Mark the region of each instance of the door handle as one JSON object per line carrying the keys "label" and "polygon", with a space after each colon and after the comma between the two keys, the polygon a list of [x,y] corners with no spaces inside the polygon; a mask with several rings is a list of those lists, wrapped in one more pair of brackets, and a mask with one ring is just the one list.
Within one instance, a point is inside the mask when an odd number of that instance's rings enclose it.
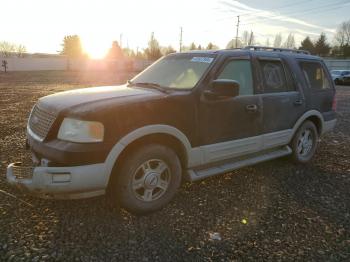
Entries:
{"label": "door handle", "polygon": [[258,106],[255,104],[249,104],[251,105],[247,105],[246,108],[247,111],[253,113],[258,111]]}
{"label": "door handle", "polygon": [[301,105],[303,104],[303,100],[296,100],[295,102],[294,100],[294,105],[298,105],[296,106]]}

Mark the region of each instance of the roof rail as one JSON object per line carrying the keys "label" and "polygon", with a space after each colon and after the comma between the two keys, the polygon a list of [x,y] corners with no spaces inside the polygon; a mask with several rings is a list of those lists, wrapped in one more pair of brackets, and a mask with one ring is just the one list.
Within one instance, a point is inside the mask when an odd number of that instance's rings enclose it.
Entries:
{"label": "roof rail", "polygon": [[310,55],[310,52],[305,50],[290,49],[286,48],[279,48],[263,46],[247,46],[242,49],[246,50],[261,51],[270,51],[287,52],[302,54],[305,54]]}

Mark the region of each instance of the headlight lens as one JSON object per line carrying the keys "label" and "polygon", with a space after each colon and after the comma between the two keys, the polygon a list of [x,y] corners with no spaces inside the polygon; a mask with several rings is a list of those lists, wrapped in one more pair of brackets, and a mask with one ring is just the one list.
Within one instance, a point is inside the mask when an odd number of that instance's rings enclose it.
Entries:
{"label": "headlight lens", "polygon": [[104,128],[103,124],[99,122],[78,120],[70,118],[65,118],[62,123],[59,130],[57,138],[62,140],[81,143],[102,142],[104,137]]}

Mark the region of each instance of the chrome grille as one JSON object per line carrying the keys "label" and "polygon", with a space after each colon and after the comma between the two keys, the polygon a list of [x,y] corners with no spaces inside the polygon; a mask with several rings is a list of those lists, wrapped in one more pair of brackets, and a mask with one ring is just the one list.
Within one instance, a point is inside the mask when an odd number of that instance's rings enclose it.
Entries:
{"label": "chrome grille", "polygon": [[29,121],[29,127],[31,131],[41,139],[44,139],[47,135],[52,125],[56,118],[56,114],[52,113],[48,111],[38,107],[38,105],[35,105],[30,116]]}

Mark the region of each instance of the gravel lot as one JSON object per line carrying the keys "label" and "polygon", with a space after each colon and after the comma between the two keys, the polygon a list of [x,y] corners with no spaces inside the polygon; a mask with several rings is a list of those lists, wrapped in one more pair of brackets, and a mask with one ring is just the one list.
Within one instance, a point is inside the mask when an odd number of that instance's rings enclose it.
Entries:
{"label": "gravel lot", "polygon": [[[219,261],[246,260],[350,261],[350,86],[337,87],[339,121],[334,132],[322,138],[317,154],[312,163],[305,166],[293,164],[286,159],[275,160],[196,183],[188,183],[183,186],[171,204],[159,212],[143,217],[136,217],[122,210],[110,207],[104,197],[85,200],[65,201],[40,200],[26,195],[7,185],[5,179],[5,167],[9,162],[28,159],[28,154],[24,149],[26,119],[30,109],[39,97],[55,92],[79,87],[120,83],[126,76],[107,74],[102,75],[95,74],[46,72],[48,73],[20,73],[0,74],[0,261],[151,261]],[[211,239],[212,233],[217,233],[218,239]]]}

